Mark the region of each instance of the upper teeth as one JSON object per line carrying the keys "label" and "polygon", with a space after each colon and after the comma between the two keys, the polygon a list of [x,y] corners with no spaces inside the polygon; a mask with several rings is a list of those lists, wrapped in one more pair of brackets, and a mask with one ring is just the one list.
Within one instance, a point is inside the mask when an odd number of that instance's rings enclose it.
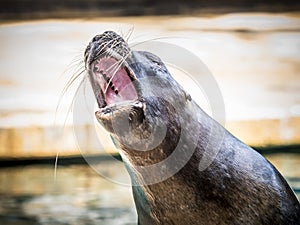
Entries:
{"label": "upper teeth", "polygon": [[100,70],[101,75],[103,76],[105,80],[108,84],[112,91],[114,91],[117,96],[118,94],[119,91],[117,90],[112,82],[112,80],[110,80],[110,78],[105,74],[103,70]]}

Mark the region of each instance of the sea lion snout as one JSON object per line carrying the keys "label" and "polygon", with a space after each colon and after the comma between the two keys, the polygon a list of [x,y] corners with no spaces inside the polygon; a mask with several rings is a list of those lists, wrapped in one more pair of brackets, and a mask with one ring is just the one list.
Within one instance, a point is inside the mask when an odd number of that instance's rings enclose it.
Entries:
{"label": "sea lion snout", "polygon": [[110,107],[106,107],[99,110],[94,113],[98,121],[108,132],[122,136],[138,127],[138,126],[144,122],[145,117],[144,113],[145,107],[145,103],[138,101],[132,101],[128,102],[124,102]]}
{"label": "sea lion snout", "polygon": [[125,58],[129,55],[131,50],[130,49],[127,43],[123,38],[113,31],[107,31],[103,33],[98,35],[97,35],[91,40],[86,48],[84,55],[84,59],[87,70],[88,68],[94,60],[95,61],[98,57],[113,56],[121,58]]}

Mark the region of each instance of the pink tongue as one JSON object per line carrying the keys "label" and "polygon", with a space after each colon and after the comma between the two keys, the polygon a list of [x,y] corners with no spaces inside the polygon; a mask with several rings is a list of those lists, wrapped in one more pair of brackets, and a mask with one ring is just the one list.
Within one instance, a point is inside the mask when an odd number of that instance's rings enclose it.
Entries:
{"label": "pink tongue", "polygon": [[138,98],[137,93],[125,69],[120,69],[114,76],[112,80],[112,83],[114,87],[114,90],[112,90],[112,87],[108,87],[105,96],[107,104],[107,105],[111,105],[120,102],[131,100],[135,100]]}
{"label": "pink tongue", "polygon": [[[103,82],[102,82],[101,87],[102,90],[105,94],[105,98],[107,105],[111,105],[116,103],[130,100],[134,100],[138,99],[137,93],[125,69],[121,67],[116,73],[117,66],[117,62],[115,59],[111,58],[103,58],[96,62],[97,71],[100,73],[99,76],[102,76],[101,74],[100,71],[104,71],[102,73],[106,74],[106,79],[110,79],[111,84],[109,87],[107,82]],[[102,81],[106,80],[102,77]]]}

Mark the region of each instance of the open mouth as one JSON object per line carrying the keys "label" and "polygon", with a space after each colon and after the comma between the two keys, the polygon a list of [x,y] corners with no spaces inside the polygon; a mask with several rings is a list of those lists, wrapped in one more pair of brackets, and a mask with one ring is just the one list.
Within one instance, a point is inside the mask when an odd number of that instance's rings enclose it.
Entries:
{"label": "open mouth", "polygon": [[[93,87],[94,91],[100,87],[101,91],[101,95],[95,93],[99,107],[103,108],[107,106],[111,106],[125,101],[132,101],[138,99],[138,95],[136,89],[133,84],[136,79],[133,73],[125,66],[120,64],[115,58],[111,57],[104,57],[102,58],[96,59],[92,65],[93,70],[91,76],[91,80]],[[99,87],[95,87],[96,84]]]}

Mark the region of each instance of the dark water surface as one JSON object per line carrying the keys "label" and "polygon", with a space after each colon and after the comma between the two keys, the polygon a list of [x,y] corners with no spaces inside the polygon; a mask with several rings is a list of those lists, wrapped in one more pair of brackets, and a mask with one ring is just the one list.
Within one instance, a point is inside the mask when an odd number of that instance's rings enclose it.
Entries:
{"label": "dark water surface", "polygon": [[[131,194],[131,187],[119,185],[106,180],[98,175],[89,165],[63,166],[58,166],[55,180],[54,166],[33,165],[33,166],[6,168],[0,169],[0,178],[1,182],[0,193],[0,224],[10,225],[11,224],[43,224],[47,225],[74,224],[110,224],[123,225],[136,224],[136,215]],[[102,166],[107,169],[106,172],[112,176],[117,175],[119,164],[109,166],[104,162]]]}
{"label": "dark water surface", "polygon": [[[117,184],[102,177],[98,174],[88,165],[58,166],[57,171],[55,176],[54,165],[33,165],[29,166],[5,168],[0,168],[0,224],[10,225],[44,224],[46,225],[51,224],[55,225],[66,224],[74,225],[79,224],[88,224],[123,225],[136,224],[136,215],[130,187],[128,186]],[[300,154],[272,154],[267,157],[287,178],[290,184],[300,197],[300,172],[299,167],[300,163]],[[122,176],[124,167],[121,163],[110,161],[105,161],[96,166],[101,167],[102,174],[117,180],[121,180],[117,176]]]}

